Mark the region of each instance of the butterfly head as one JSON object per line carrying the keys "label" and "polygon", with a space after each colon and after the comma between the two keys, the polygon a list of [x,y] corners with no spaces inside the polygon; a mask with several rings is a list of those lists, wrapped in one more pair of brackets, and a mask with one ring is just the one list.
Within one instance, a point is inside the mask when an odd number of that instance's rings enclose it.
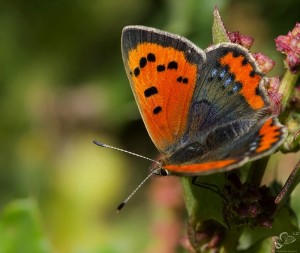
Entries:
{"label": "butterfly head", "polygon": [[171,174],[168,170],[164,168],[165,162],[166,162],[165,159],[163,159],[158,161],[157,161],[155,165],[156,166],[151,167],[150,170],[152,175],[161,176],[167,176]]}

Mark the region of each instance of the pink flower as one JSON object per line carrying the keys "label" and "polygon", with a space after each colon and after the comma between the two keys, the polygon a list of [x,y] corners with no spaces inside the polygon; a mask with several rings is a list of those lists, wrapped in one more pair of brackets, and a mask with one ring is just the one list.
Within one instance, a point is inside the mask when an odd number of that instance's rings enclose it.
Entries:
{"label": "pink flower", "polygon": [[281,108],[281,104],[282,94],[279,93],[279,89],[280,83],[279,77],[275,77],[267,78],[266,77],[262,80],[264,80],[264,85],[267,91],[268,96],[270,100],[270,108],[272,112],[272,114],[278,116],[280,112]]}
{"label": "pink flower", "polygon": [[255,53],[253,55],[256,61],[259,66],[261,71],[265,74],[272,70],[275,64],[275,61],[274,61],[265,55],[261,53]]}
{"label": "pink flower", "polygon": [[289,69],[292,73],[296,73],[300,66],[300,23],[296,23],[296,25],[293,30],[289,32],[286,36],[282,35],[278,36],[275,40],[277,50],[287,55],[286,62]]}
{"label": "pink flower", "polygon": [[227,31],[227,34],[231,42],[239,44],[248,49],[251,47],[254,41],[255,40],[251,37],[246,35],[244,35],[237,31],[235,32],[231,32]]}

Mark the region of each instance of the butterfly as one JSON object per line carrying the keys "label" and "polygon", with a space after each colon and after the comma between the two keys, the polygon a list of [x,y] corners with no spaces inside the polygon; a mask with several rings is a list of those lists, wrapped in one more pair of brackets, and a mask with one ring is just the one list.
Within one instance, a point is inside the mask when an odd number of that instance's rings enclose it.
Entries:
{"label": "butterfly", "polygon": [[136,102],[148,132],[153,142],[162,155],[158,166],[170,174],[191,175],[201,175],[230,170],[239,167],[249,161],[258,159],[271,153],[284,141],[286,134],[286,129],[270,111],[270,102],[262,82],[263,75],[249,51],[240,45],[232,43],[221,43],[202,50],[186,38],[153,28],[141,26],[128,26],[123,29],[122,36],[122,54],[125,68]]}

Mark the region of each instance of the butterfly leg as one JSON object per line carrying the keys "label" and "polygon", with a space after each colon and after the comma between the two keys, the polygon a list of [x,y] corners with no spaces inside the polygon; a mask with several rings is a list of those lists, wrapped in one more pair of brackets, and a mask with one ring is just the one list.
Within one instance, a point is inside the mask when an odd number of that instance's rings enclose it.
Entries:
{"label": "butterfly leg", "polygon": [[199,176],[194,176],[192,179],[192,184],[196,186],[202,187],[202,188],[210,190],[218,195],[223,198],[223,199],[227,204],[228,202],[228,201],[225,196],[224,196],[220,190],[220,189],[217,185],[209,183],[203,182],[201,182],[197,181],[198,177]]}

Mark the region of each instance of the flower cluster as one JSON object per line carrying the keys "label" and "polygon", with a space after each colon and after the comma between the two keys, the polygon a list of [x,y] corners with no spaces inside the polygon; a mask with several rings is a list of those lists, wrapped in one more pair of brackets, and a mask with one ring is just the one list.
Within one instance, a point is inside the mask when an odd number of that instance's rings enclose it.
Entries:
{"label": "flower cluster", "polygon": [[296,73],[298,69],[299,71],[300,65],[300,23],[296,23],[296,25],[293,30],[289,32],[286,36],[282,35],[278,36],[275,40],[277,50],[287,55],[286,62],[289,69],[292,73]]}
{"label": "flower cluster", "polygon": [[236,43],[239,44],[248,49],[251,47],[255,39],[250,36],[244,35],[237,31],[233,32],[227,31],[227,35],[229,39],[232,43]]}

